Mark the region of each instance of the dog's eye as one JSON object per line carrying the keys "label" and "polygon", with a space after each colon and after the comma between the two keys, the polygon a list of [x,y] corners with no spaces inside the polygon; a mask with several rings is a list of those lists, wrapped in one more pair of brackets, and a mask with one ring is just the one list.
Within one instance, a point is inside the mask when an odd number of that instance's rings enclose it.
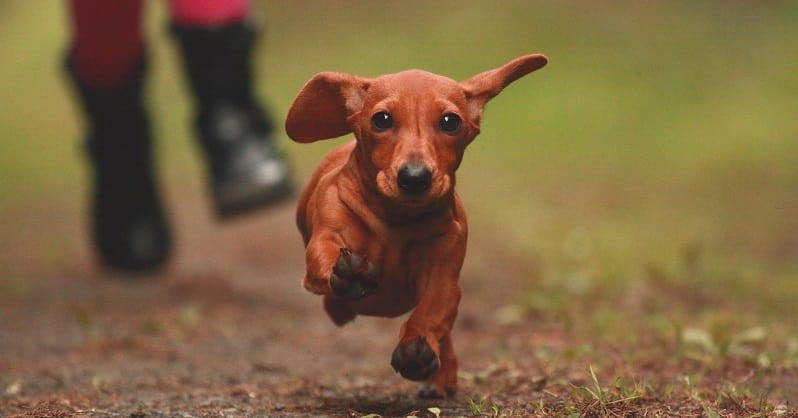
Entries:
{"label": "dog's eye", "polygon": [[459,116],[453,113],[449,113],[442,116],[440,123],[440,127],[444,132],[452,134],[458,131],[461,125],[461,120]]}
{"label": "dog's eye", "polygon": [[385,131],[393,127],[393,122],[392,118],[390,114],[386,112],[378,112],[372,116],[371,121],[372,126],[378,131]]}

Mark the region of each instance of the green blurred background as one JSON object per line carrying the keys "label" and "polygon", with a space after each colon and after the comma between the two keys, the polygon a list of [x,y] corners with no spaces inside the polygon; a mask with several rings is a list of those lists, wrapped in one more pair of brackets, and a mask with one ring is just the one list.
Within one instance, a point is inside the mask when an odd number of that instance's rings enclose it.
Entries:
{"label": "green blurred background", "polygon": [[[798,24],[798,2],[669,1],[663,2],[415,1],[395,2],[353,1],[260,2],[257,7],[265,28],[258,55],[259,90],[281,122],[296,92],[316,71],[333,70],[372,76],[416,67],[462,79],[526,53],[543,52],[551,59],[548,66],[514,84],[488,105],[480,137],[471,145],[459,174],[459,189],[482,240],[493,243],[529,271],[530,295],[525,302],[534,309],[559,309],[548,305],[560,294],[563,304],[599,289],[622,289],[651,280],[672,283],[681,295],[700,293],[730,309],[752,314],[749,322],[794,326],[795,300],[798,293]],[[63,2],[9,0],[0,4],[0,223],[4,264],[53,260],[63,241],[50,229],[36,228],[45,218],[69,225],[64,231],[82,231],[86,170],[79,146],[81,119],[59,66],[69,39]],[[201,190],[204,173],[188,127],[191,107],[166,28],[164,3],[149,1],[147,31],[152,57],[148,89],[158,142],[159,164],[169,199],[180,199],[181,189]],[[320,157],[340,140],[300,146],[284,140],[302,183]],[[49,258],[19,250],[19,240],[42,244]],[[34,207],[47,209],[40,218],[25,215]],[[470,251],[477,264],[489,253]],[[534,296],[539,289],[546,292],[546,302]]]}

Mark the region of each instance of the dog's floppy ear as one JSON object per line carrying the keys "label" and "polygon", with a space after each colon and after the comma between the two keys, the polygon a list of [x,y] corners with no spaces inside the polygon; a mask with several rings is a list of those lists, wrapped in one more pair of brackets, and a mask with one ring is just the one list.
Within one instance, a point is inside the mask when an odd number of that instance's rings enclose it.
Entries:
{"label": "dog's floppy ear", "polygon": [[317,74],[307,82],[298,94],[289,110],[285,125],[288,136],[295,141],[305,143],[341,136],[352,131],[347,121],[348,117],[362,109],[363,103],[370,81],[354,75],[331,72],[323,72]]}
{"label": "dog's floppy ear", "polygon": [[500,67],[480,73],[468,79],[460,82],[465,91],[473,121],[478,124],[485,104],[491,99],[497,95],[509,84],[525,75],[541,68],[547,64],[548,60],[543,54],[532,54],[519,57]]}

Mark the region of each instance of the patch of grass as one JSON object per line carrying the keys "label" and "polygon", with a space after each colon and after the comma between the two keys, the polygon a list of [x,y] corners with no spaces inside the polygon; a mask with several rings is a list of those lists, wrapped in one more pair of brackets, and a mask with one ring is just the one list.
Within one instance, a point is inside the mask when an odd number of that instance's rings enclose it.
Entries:
{"label": "patch of grass", "polygon": [[468,400],[468,408],[474,416],[482,416],[494,418],[502,418],[515,416],[513,410],[508,408],[503,408],[495,404],[491,404],[487,398],[483,398],[478,401],[471,399]]}
{"label": "patch of grass", "polygon": [[473,399],[469,399],[468,402],[468,406],[472,413],[476,415],[481,415],[485,412],[487,407],[485,404],[485,400],[483,399],[476,403]]}
{"label": "patch of grass", "polygon": [[634,401],[642,398],[645,394],[641,387],[637,386],[629,387],[621,377],[616,378],[615,384],[613,388],[606,388],[601,385],[592,365],[589,368],[591,381],[589,385],[583,386],[575,387],[575,399],[582,398],[582,402],[588,404],[580,409],[582,414],[589,414],[598,413],[599,415],[606,416],[610,414],[610,408],[616,408],[627,409],[633,407]]}
{"label": "patch of grass", "polygon": [[187,303],[180,308],[178,315],[179,322],[184,331],[188,332],[193,330],[198,324],[202,319],[202,312],[200,306],[194,303]]}
{"label": "patch of grass", "polygon": [[613,387],[603,387],[591,366],[590,368],[591,379],[587,385],[574,387],[568,395],[564,396],[565,402],[555,403],[549,408],[545,408],[541,402],[538,408],[541,412],[573,416],[644,416],[648,414],[680,411],[677,415],[689,415],[701,412],[708,416],[771,416],[776,408],[765,396],[756,397],[749,389],[727,384],[721,388],[699,387],[690,377],[684,377],[684,385],[670,384],[659,390],[649,385],[636,384],[628,385],[622,377],[617,377]]}

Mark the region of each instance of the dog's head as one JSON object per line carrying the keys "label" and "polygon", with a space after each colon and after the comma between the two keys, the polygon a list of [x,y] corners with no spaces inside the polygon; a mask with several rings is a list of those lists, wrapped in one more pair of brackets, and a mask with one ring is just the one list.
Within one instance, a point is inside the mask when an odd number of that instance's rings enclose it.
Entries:
{"label": "dog's head", "polygon": [[544,66],[548,62],[544,55],[535,54],[520,57],[498,68],[481,73],[461,82],[420,70],[411,70],[369,79],[347,74],[328,72],[319,73],[306,83],[292,104],[286,120],[286,131],[293,140],[305,143],[339,136],[353,132],[357,140],[356,153],[361,177],[378,191],[381,196],[401,205],[418,206],[433,202],[452,192],[454,174],[462,159],[465,148],[479,132],[479,125],[484,105],[505,87],[519,78]]}

